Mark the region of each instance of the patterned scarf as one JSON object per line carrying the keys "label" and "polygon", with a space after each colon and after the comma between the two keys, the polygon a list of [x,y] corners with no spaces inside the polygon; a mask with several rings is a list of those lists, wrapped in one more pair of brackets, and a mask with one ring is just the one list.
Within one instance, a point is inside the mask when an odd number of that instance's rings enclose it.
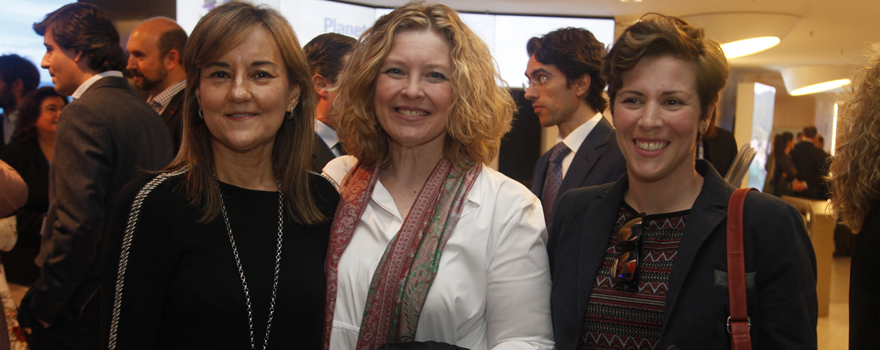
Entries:
{"label": "patterned scarf", "polygon": [[[481,164],[476,163],[468,157],[464,163],[457,166],[447,159],[441,159],[427,179],[400,230],[388,245],[374,273],[368,294],[357,345],[358,350],[373,350],[385,344],[412,341],[415,335],[421,311],[437,271],[443,248],[460,218],[462,206],[481,169]],[[332,226],[326,264],[327,286],[324,343],[324,349],[329,349],[330,338],[337,294],[338,272],[338,263],[351,238],[368,203],[379,176],[379,170],[359,163],[346,177],[340,190],[341,197]]]}

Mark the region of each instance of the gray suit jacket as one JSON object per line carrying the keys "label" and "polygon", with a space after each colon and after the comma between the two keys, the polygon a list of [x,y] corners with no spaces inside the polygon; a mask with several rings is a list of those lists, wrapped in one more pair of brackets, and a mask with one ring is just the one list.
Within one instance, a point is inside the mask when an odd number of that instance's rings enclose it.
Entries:
{"label": "gray suit jacket", "polygon": [[[570,166],[561,183],[557,198],[570,189],[604,184],[615,181],[626,172],[626,161],[623,157],[616,140],[615,131],[611,124],[603,117],[590,133],[578,149]],[[543,199],[543,192],[550,155],[550,150],[540,157],[536,166],[531,190],[538,197]]]}
{"label": "gray suit jacket", "polygon": [[100,280],[100,254],[103,244],[105,224],[110,215],[119,192],[134,176],[145,171],[162,169],[171,159],[172,142],[166,124],[146,103],[132,93],[126,79],[117,77],[105,77],[94,83],[82,96],[65,107],[60,115],[57,130],[55,153],[49,176],[49,190],[50,204],[42,231],[41,251],[36,261],[41,267],[41,275],[22,301],[20,319],[28,323],[33,316],[51,324],[59,315],[76,321],[85,306],[97,293]]}

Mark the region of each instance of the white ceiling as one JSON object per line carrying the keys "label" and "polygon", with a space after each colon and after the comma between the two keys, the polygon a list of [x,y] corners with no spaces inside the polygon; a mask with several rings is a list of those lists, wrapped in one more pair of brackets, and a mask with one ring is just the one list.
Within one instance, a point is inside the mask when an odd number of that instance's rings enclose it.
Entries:
{"label": "white ceiling", "polygon": [[[850,65],[863,63],[866,51],[872,43],[880,43],[880,1],[876,0],[649,0],[623,2],[619,0],[441,0],[440,2],[460,11],[523,14],[612,17],[616,19],[619,27],[617,33],[647,12],[656,12],[677,16],[723,12],[762,12],[791,14],[802,18],[779,45],[764,52],[731,60],[732,68],[779,70],[784,67],[804,65]],[[359,0],[355,2],[369,5],[394,7],[406,4],[406,0]]]}

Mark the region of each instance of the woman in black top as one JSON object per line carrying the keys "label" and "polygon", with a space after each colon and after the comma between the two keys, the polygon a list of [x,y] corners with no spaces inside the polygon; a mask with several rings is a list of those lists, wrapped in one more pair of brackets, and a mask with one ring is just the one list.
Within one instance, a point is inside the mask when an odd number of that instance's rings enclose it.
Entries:
{"label": "woman in black top", "polygon": [[880,342],[880,270],[875,257],[880,246],[880,153],[880,83],[880,52],[875,51],[870,59],[870,64],[859,72],[860,77],[853,80],[863,82],[855,87],[852,99],[844,105],[840,118],[836,153],[832,159],[830,170],[831,203],[842,221],[851,229],[859,232],[856,236],[852,253],[849,296],[849,350],[877,349]]}
{"label": "woman in black top", "polygon": [[0,159],[6,162],[20,174],[28,186],[28,200],[24,207],[16,212],[18,239],[13,249],[8,252],[0,252],[0,257],[5,268],[8,282],[26,286],[32,285],[40,275],[39,267],[33,262],[40,250],[40,228],[49,203],[48,188],[49,167],[54,151],[56,125],[62,108],[68,103],[67,97],[61,96],[51,87],[43,87],[27,95],[23,101],[19,111],[19,118],[10,144],[0,148]]}
{"label": "woman in black top", "polygon": [[771,178],[773,182],[773,194],[780,197],[784,195],[791,195],[793,191],[803,191],[806,182],[796,180],[796,171],[790,155],[791,150],[794,148],[793,135],[789,132],[785,132],[775,137],[773,147],[773,153],[775,164],[773,173]]}
{"label": "woman in black top", "polygon": [[304,54],[289,23],[274,10],[245,3],[231,3],[218,7],[201,19],[189,39],[183,61],[187,74],[183,143],[177,158],[162,173],[134,180],[119,197],[105,250],[104,271],[104,315],[109,324],[109,348],[131,349],[254,348],[286,349],[321,347],[325,288],[323,264],[328,242],[329,222],[339,198],[331,184],[322,177],[309,173],[314,132],[314,95]]}

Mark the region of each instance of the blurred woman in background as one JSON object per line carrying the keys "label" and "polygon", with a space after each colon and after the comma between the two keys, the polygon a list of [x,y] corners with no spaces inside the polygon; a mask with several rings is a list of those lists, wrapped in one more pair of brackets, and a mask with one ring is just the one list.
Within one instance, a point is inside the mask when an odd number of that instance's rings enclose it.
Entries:
{"label": "blurred woman in background", "polygon": [[[52,87],[43,87],[32,92],[25,97],[19,110],[19,119],[10,144],[0,148],[0,158],[16,169],[28,185],[28,202],[16,213],[18,237],[15,247],[10,252],[0,252],[0,257],[6,270],[6,276],[9,283],[25,286],[29,286],[40,277],[39,267],[33,262],[40,250],[40,229],[49,204],[48,185],[49,168],[54,151],[56,127],[61,110],[68,102],[67,97],[59,95]],[[12,286],[13,291],[17,294],[16,287]]]}

